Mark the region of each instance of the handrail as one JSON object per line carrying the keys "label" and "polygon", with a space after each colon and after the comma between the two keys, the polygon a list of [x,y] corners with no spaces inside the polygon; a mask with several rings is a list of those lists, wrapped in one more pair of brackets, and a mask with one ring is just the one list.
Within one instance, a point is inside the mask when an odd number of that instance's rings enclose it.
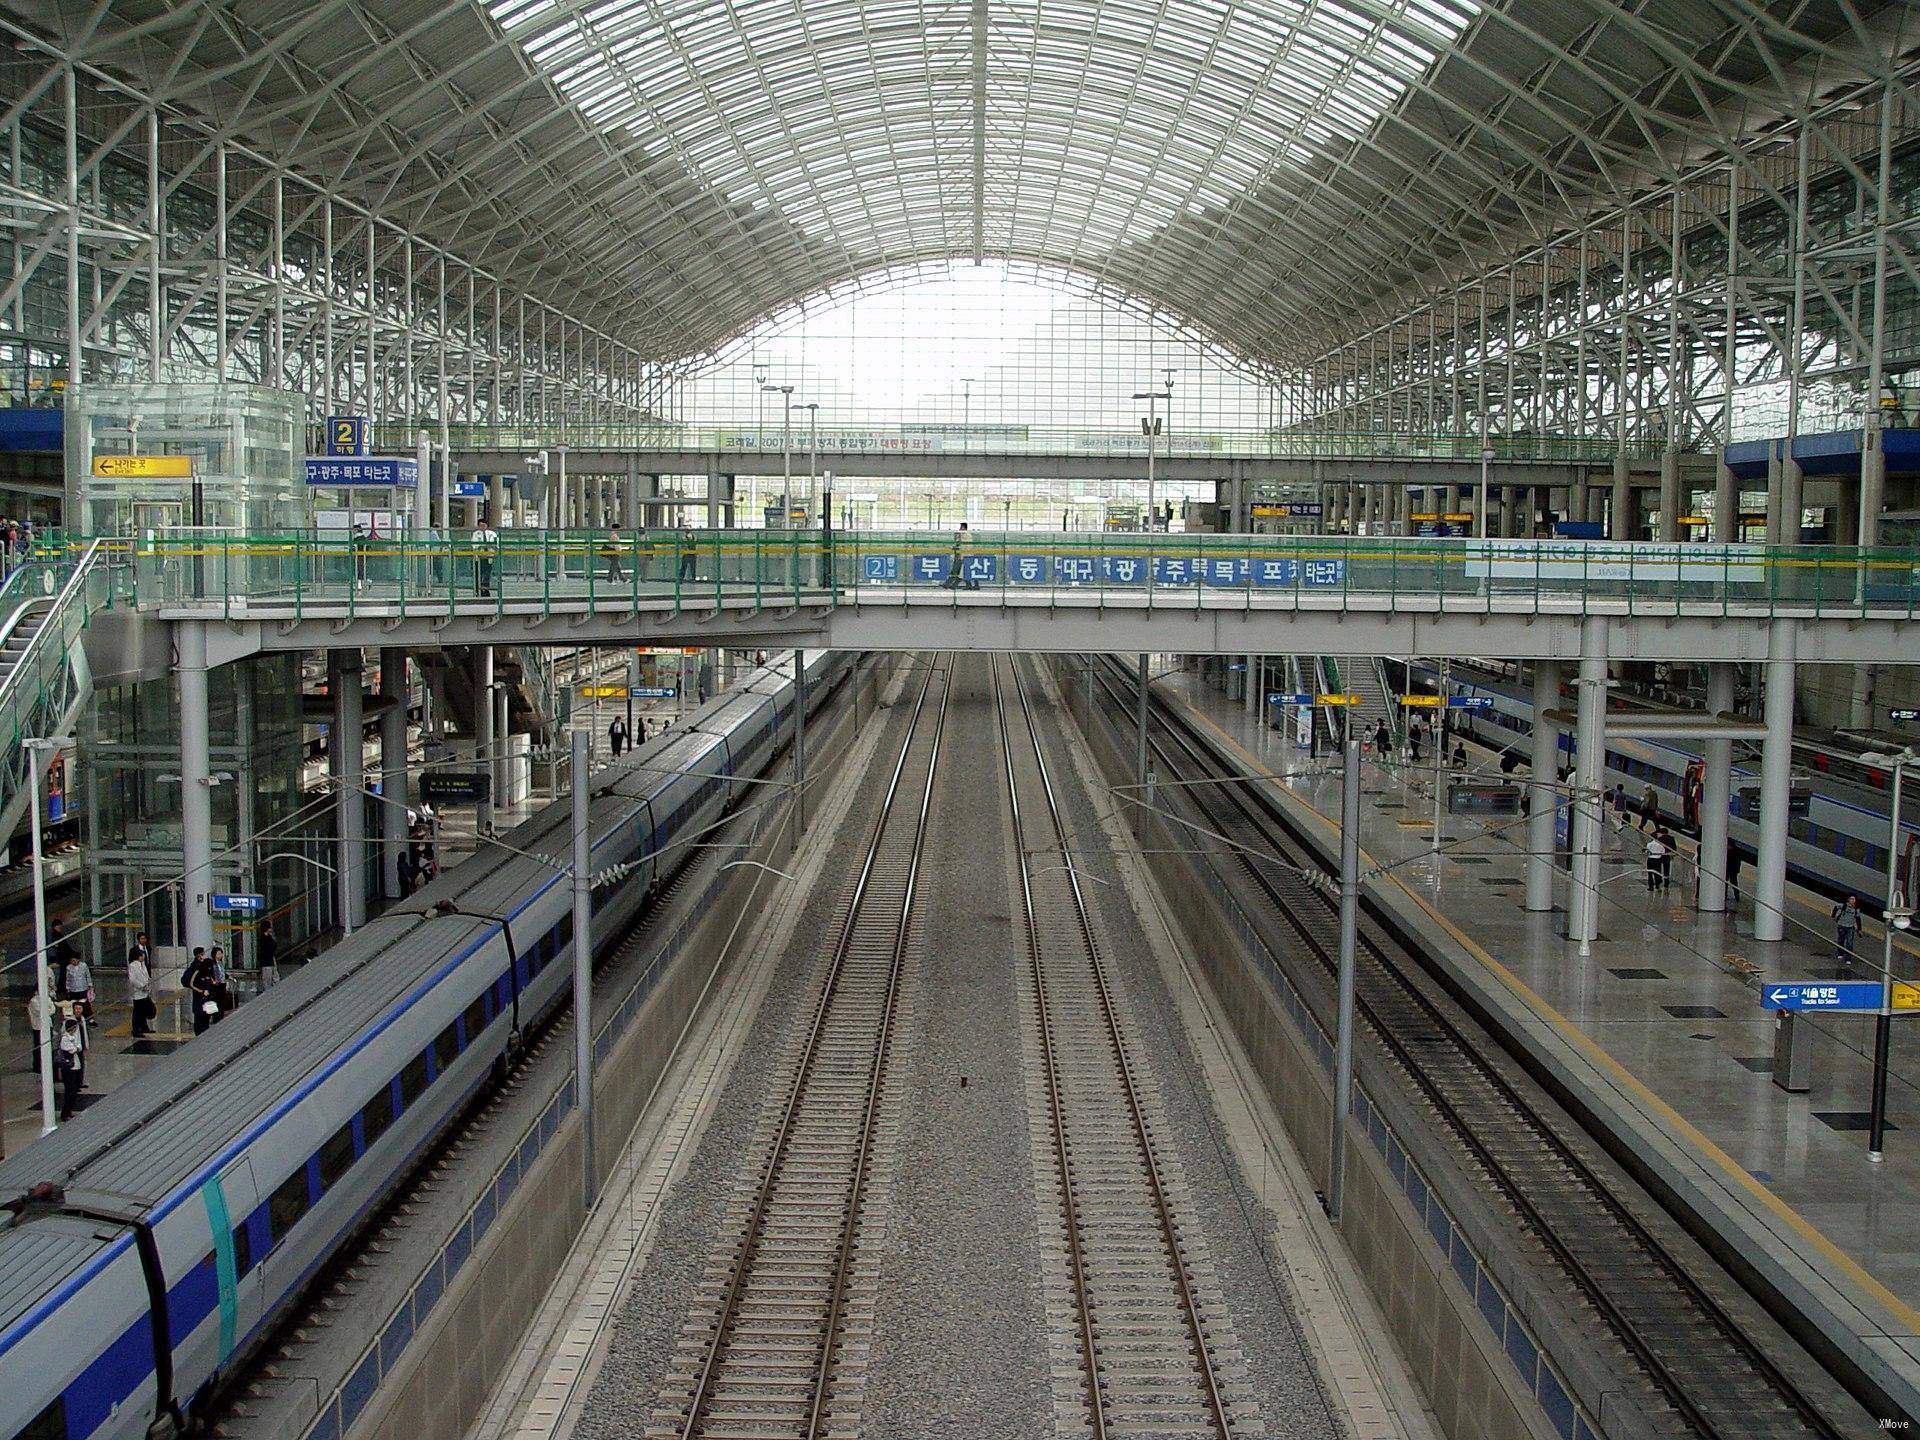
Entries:
{"label": "handrail", "polygon": [[[51,642],[49,636],[60,628],[55,623],[43,624],[28,643],[4,683],[0,683],[0,713],[4,713],[12,698],[12,693],[22,681],[22,677],[32,672],[43,648]],[[97,538],[90,542],[70,576],[54,596],[46,617],[50,622],[62,615],[72,598],[86,582],[106,542]],[[67,647],[64,639],[61,647],[64,654]]]}

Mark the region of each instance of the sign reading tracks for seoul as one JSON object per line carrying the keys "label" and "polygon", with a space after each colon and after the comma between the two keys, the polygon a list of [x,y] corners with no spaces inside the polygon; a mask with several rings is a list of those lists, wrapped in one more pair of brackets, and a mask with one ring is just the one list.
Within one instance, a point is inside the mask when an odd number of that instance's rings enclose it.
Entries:
{"label": "sign reading tracks for seoul", "polygon": [[[1781,1011],[1879,1012],[1886,991],[1879,981],[1848,981],[1844,982],[1785,982],[1768,984],[1762,987],[1761,995],[1764,1009]],[[1892,1009],[1904,1012],[1920,1011],[1920,985],[1897,983],[1893,986]]]}

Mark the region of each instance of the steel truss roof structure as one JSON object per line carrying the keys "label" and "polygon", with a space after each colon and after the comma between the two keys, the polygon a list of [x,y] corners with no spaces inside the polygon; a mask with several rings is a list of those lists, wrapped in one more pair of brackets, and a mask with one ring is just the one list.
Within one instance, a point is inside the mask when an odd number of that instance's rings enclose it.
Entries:
{"label": "steel truss roof structure", "polygon": [[792,301],[874,271],[945,256],[1002,257],[1070,268],[1109,290],[1147,299],[1245,356],[1276,366],[1326,352],[1357,312],[1389,317],[1422,296],[1609,211],[1862,78],[1892,80],[1914,38],[1900,0],[1640,0],[1636,3],[1440,0],[788,0],[116,0],[49,6],[11,0],[12,28],[36,47],[115,80],[407,228],[659,361],[705,352]]}

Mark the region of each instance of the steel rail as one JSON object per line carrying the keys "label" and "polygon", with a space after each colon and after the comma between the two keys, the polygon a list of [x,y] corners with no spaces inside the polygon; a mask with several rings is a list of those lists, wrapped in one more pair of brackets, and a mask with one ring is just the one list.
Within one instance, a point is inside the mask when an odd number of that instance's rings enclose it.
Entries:
{"label": "steel rail", "polygon": [[[889,781],[786,1099],[749,1212],[747,1228],[734,1253],[729,1284],[711,1334],[680,1431],[683,1440],[698,1437],[757,1252],[777,1182],[820,1054],[824,1030],[861,926],[862,911],[921,725],[937,667],[929,665]],[[871,1153],[873,1128],[897,1004],[912,908],[951,689],[944,681],[927,761],[905,891],[895,932],[881,1024],[866,1085],[859,1141],[830,1285],[827,1315],[815,1368],[805,1437],[818,1436],[831,1375],[837,1325],[850,1265],[862,1187]]]}
{"label": "steel rail", "polygon": [[[997,659],[993,677],[1020,873],[1023,906],[1056,1159],[1060,1173],[1094,1440],[1104,1440],[1107,1430],[1099,1379],[1098,1346],[1081,1242],[1071,1151],[1065,1129],[1065,1104],[1048,1001],[1043,951],[1034,897],[1031,853],[1027,845],[1011,736]],[[1102,1019],[1126,1103],[1128,1116],[1188,1331],[1192,1358],[1217,1436],[1230,1440],[1233,1434],[1168,1201],[1149,1135],[1111,984],[1078,875],[1069,864],[1064,869],[1087,962],[1099,997]],[[1067,854],[1066,832],[1030,705],[1014,659],[1008,662],[1052,832],[1049,847]]]}

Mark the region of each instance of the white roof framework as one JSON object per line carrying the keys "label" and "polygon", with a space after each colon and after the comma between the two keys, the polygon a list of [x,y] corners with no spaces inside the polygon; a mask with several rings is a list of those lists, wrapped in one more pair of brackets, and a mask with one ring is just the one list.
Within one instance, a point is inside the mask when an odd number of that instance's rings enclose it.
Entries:
{"label": "white roof framework", "polygon": [[1175,315],[1242,355],[1270,362],[1313,351],[1341,318],[1409,296],[1604,209],[1885,64],[1874,18],[1905,0],[1025,0],[116,0],[56,7],[0,0],[61,50],[181,109],[221,118],[231,133],[582,313],[662,361],[710,351],[763,317],[826,288],[938,258],[996,258],[1066,269]]}

